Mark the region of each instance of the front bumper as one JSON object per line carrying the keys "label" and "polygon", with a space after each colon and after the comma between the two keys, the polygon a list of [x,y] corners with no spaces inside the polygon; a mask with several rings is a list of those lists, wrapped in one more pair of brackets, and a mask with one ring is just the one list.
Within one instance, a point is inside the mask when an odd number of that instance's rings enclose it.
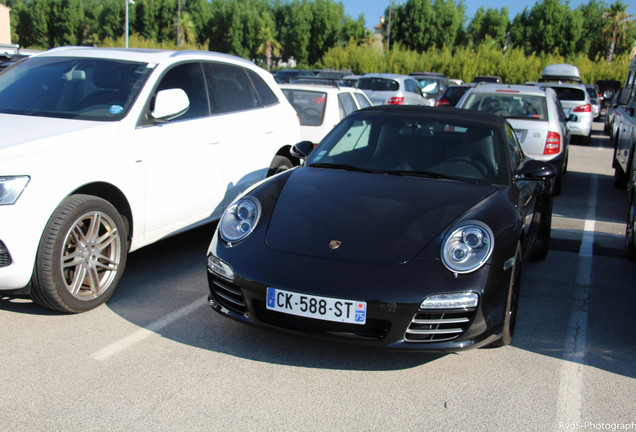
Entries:
{"label": "front bumper", "polygon": [[[453,276],[436,260],[420,260],[397,266],[376,266],[297,256],[274,251],[259,255],[260,260],[241,259],[235,250],[218,244],[210,249],[216,257],[232,265],[235,276],[231,282],[208,270],[208,278],[210,290],[209,301],[211,307],[223,315],[245,323],[306,337],[377,347],[388,350],[435,351],[457,351],[487,345],[499,338],[502,329],[511,271],[487,265],[473,274]],[[266,291],[268,286],[291,291],[321,296],[367,301],[367,320],[364,325],[346,324],[296,316],[270,310],[266,306]],[[480,298],[476,308],[444,310],[420,310],[419,305],[428,295],[452,292],[476,292]]]}
{"label": "front bumper", "polygon": [[577,122],[571,121],[567,122],[567,125],[570,130],[572,135],[583,136],[589,136],[591,133],[593,121],[593,115],[591,112],[584,116],[579,114],[579,118]]}
{"label": "front bumper", "polygon": [[9,291],[21,289],[27,286],[31,278],[40,238],[43,228],[46,224],[46,220],[38,215],[35,211],[29,212],[19,203],[8,206],[0,206],[0,251],[0,291]]}

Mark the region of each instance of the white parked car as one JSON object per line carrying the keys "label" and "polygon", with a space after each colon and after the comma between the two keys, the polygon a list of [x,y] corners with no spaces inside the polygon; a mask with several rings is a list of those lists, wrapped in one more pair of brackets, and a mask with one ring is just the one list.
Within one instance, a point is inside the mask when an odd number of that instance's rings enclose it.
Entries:
{"label": "white parked car", "polygon": [[567,170],[568,154],[568,147],[570,139],[570,133],[564,111],[556,94],[551,88],[547,87],[520,85],[488,84],[473,87],[466,93],[458,103],[458,107],[500,115],[506,118],[513,128],[524,152],[528,157],[538,160],[550,162],[556,167],[556,173],[554,193],[558,195],[561,191],[562,177]]}
{"label": "white parked car", "polygon": [[336,84],[332,85],[327,84],[322,85],[312,84],[293,83],[291,84],[280,84],[283,93],[296,111],[300,120],[301,139],[309,141],[315,144],[319,143],[329,131],[345,117],[352,112],[372,105],[364,92],[352,87],[340,87]]}
{"label": "white parked car", "polygon": [[212,52],[203,52],[78,48],[57,48],[20,62],[0,75],[0,247],[0,291],[28,292],[39,305],[60,311],[81,312],[95,307],[110,298],[124,270],[127,253],[176,233],[219,218],[227,204],[241,191],[271,174],[291,167],[294,161],[288,149],[300,140],[298,118],[270,74],[244,59]]}
{"label": "white parked car", "polygon": [[357,87],[365,92],[374,105],[421,105],[434,106],[434,99],[426,97],[418,81],[412,77],[404,75],[383,73],[369,73],[361,76],[358,80]]}
{"label": "white parked car", "polygon": [[579,70],[576,66],[565,64],[553,64],[545,67],[542,72],[541,82],[536,84],[539,86],[549,86],[556,92],[565,112],[569,120],[568,125],[572,135],[580,136],[584,144],[590,144],[591,140],[591,134],[594,117],[592,105],[589,95],[582,82]]}

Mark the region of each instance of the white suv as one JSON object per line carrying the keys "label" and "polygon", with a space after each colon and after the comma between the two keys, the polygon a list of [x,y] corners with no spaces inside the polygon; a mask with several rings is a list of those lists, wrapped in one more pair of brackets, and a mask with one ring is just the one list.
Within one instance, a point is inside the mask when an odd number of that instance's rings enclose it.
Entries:
{"label": "white suv", "polygon": [[295,162],[288,149],[300,139],[298,118],[270,74],[241,58],[210,52],[165,51],[85,48],[58,48],[20,62],[0,75],[0,259],[0,291],[28,292],[39,305],[60,311],[81,312],[95,307],[110,298],[124,270],[127,253],[176,233],[219,218],[226,206],[237,194],[268,175],[291,167]]}

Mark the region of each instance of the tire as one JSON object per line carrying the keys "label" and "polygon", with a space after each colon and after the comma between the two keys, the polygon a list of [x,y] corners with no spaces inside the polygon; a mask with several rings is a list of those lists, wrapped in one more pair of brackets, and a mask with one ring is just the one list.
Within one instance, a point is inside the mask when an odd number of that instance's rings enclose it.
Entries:
{"label": "tire", "polygon": [[562,173],[557,175],[554,182],[553,195],[555,196],[559,196],[562,191],[562,187],[563,175]]}
{"label": "tire", "polygon": [[538,237],[534,245],[529,258],[533,261],[537,261],[545,258],[549,251],[551,235],[552,209],[552,196],[546,195],[546,202],[541,214],[541,225],[538,230]]}
{"label": "tire", "polygon": [[585,136],[581,136],[581,141],[582,145],[588,146],[591,145],[591,139],[592,141],[591,134],[591,130],[589,134]]}
{"label": "tire", "polygon": [[635,232],[636,228],[636,200],[635,196],[636,192],[632,190],[630,196],[627,217],[625,240],[625,250],[626,256],[629,260],[636,261],[636,236]]}
{"label": "tire", "polygon": [[284,156],[276,155],[273,160],[267,174],[268,177],[279,173],[294,167],[294,165],[291,160]]}
{"label": "tire", "polygon": [[617,188],[623,188],[626,186],[627,182],[627,176],[619,165],[617,165],[614,169],[614,186]]}
{"label": "tire", "polygon": [[[615,164],[614,173],[614,186],[618,188],[626,188],[628,185],[629,176],[628,173],[631,173],[633,161],[633,156],[634,150],[631,151],[632,155],[628,158],[627,168],[625,172],[617,161]],[[615,152],[615,158],[616,156],[616,150]]]}
{"label": "tire", "polygon": [[121,215],[109,202],[97,197],[86,195],[73,195],[62,201],[52,216],[44,230],[38,250],[31,286],[31,297],[35,302],[44,307],[62,312],[73,313],[88,311],[106,302],[112,295],[123,273],[127,257],[128,245],[126,225]]}
{"label": "tire", "polygon": [[522,262],[521,245],[518,243],[514,266],[512,269],[504,318],[503,328],[501,337],[490,345],[496,347],[500,347],[508,345],[511,343],[516,325],[519,297],[522,268]]}

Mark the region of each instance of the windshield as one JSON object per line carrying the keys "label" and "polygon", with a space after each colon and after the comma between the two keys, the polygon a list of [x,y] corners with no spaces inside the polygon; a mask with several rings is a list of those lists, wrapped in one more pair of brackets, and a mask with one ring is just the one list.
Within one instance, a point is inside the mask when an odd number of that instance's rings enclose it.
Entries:
{"label": "windshield", "polygon": [[566,87],[558,87],[551,87],[557,94],[559,100],[564,101],[585,101],[585,93],[582,89],[578,88]]}
{"label": "windshield", "polygon": [[32,57],[4,71],[0,76],[0,113],[62,118],[107,121],[120,120],[127,112],[151,71],[145,63],[103,59],[48,57]]}
{"label": "windshield", "polygon": [[323,122],[325,107],[326,106],[327,94],[324,92],[313,91],[297,89],[289,89],[285,88],[281,90],[285,96],[297,112],[301,125],[306,126],[320,126]]}
{"label": "windshield", "polygon": [[323,168],[344,169],[385,174],[423,176],[493,184],[506,184],[505,152],[499,135],[494,127],[464,119],[433,118],[419,114],[387,115],[383,113],[361,113],[349,116],[334,129],[308,157],[306,165]]}
{"label": "windshield", "polygon": [[498,115],[508,118],[527,119],[532,120],[547,121],[548,119],[545,97],[537,95],[525,95],[517,93],[469,93],[467,98],[462,107],[468,109],[480,111]]}
{"label": "windshield", "polygon": [[358,82],[358,88],[363,90],[384,91],[398,91],[400,86],[399,82],[393,79],[373,77],[369,77],[367,78],[360,78]]}
{"label": "windshield", "polygon": [[421,88],[424,93],[430,94],[434,94],[438,92],[439,90],[439,83],[437,80],[431,79],[424,79],[415,77],[418,79]]}

